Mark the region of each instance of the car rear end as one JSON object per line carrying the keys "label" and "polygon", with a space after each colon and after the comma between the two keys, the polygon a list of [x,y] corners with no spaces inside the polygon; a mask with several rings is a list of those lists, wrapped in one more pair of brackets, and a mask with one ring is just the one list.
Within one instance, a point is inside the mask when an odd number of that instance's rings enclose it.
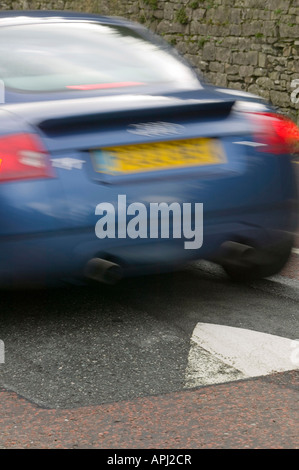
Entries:
{"label": "car rear end", "polygon": [[[12,104],[6,104],[1,108],[0,155],[1,162],[0,181],[1,218],[0,237],[0,285],[8,287],[38,283],[48,285],[55,281],[75,282],[90,278],[110,282],[122,276],[168,271],[195,259],[210,259],[229,268],[261,266],[260,276],[275,274],[286,261],[292,245],[292,234],[296,228],[297,196],[291,160],[290,139],[298,139],[296,128],[289,122],[287,126],[267,106],[248,98],[241,99],[201,84],[179,64],[180,79],[171,84],[136,81],[126,70],[117,81],[79,84],[78,77],[69,85],[70,76],[48,77],[45,83],[52,88],[52,100],[29,102],[34,94],[30,80],[21,76],[7,79]],[[151,232],[154,221],[151,209],[159,207],[158,232]],[[166,206],[169,232],[165,235],[162,229],[162,213]],[[44,81],[36,80],[40,87],[35,97],[49,96],[49,91],[43,89]],[[179,227],[174,227],[175,217],[174,207],[180,208]],[[97,231],[99,221],[106,216],[107,223],[102,225],[102,234]],[[13,86],[25,88],[21,99]],[[142,70],[143,77],[150,81],[150,75]],[[129,41],[136,35],[130,32]]]}
{"label": "car rear end", "polygon": [[[256,115],[258,106],[247,103],[245,107],[231,100],[205,98],[193,100],[175,98],[127,96],[75,102],[45,103],[43,112],[38,104],[6,106],[5,111],[12,121],[11,126],[19,119],[18,134],[11,129],[0,137],[0,151],[3,163],[0,179],[1,215],[1,285],[12,285],[28,281],[50,281],[54,279],[82,279],[89,261],[94,259],[105,260],[120,266],[124,275],[128,275],[169,270],[195,259],[212,259],[223,263],[226,255],[232,258],[240,254],[240,246],[252,247],[257,250],[269,247],[289,247],[290,237],[296,226],[297,200],[291,157],[283,146],[275,153],[267,139],[274,136],[261,128],[261,122],[271,120],[261,108]],[[189,203],[193,230],[196,205],[203,204],[202,228],[202,244],[196,245],[196,235],[186,237],[182,225],[181,237],[174,236],[170,213],[169,237],[151,237],[150,207],[152,203],[170,205],[175,202],[182,208]],[[128,205],[141,202],[147,210],[146,234],[132,238],[125,229],[136,214],[126,215],[126,220],[119,221],[119,215],[127,212]],[[100,239],[96,233],[96,225],[100,218],[95,209],[104,202],[115,208],[115,236],[109,236],[107,230]],[[9,169],[6,164],[7,154],[11,155]],[[186,250],[186,241],[191,241],[191,247]],[[100,104],[102,113],[96,112]]]}

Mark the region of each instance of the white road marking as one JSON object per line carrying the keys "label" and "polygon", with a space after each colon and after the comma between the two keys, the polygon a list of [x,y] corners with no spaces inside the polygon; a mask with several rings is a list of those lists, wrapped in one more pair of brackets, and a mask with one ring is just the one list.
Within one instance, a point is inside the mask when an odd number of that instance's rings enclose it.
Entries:
{"label": "white road marking", "polygon": [[194,387],[214,384],[227,382],[241,379],[247,377],[241,372],[227,364],[198,345],[195,341],[191,340],[191,346],[188,357],[188,365],[185,374],[185,388],[190,388]]}
{"label": "white road marking", "polygon": [[214,324],[198,323],[193,332],[185,377],[185,387],[188,388],[203,385],[221,383],[238,379],[268,375],[273,373],[299,369],[299,361],[294,361],[294,340],[251,330]]}
{"label": "white road marking", "polygon": [[298,254],[299,256],[299,248],[293,248],[292,251],[294,254]]}

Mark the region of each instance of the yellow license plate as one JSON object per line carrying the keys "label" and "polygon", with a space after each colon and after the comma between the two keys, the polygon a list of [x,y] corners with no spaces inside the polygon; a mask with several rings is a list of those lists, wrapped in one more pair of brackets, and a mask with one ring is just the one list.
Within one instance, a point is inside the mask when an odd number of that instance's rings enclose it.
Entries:
{"label": "yellow license plate", "polygon": [[202,138],[191,139],[141,144],[127,145],[112,147],[107,147],[92,151],[92,158],[95,171],[98,172],[112,175],[133,173],[191,167],[204,165],[219,164],[226,162],[224,151],[220,142],[216,139]]}

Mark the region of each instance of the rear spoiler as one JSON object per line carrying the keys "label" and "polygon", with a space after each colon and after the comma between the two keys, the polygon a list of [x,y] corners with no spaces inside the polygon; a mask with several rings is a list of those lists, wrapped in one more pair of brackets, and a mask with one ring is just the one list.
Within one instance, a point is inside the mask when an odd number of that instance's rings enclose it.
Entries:
{"label": "rear spoiler", "polygon": [[175,119],[177,115],[181,119],[204,118],[206,119],[215,115],[222,118],[228,116],[235,101],[212,101],[207,100],[206,102],[188,103],[183,102],[178,104],[167,104],[150,107],[145,106],[141,108],[118,109],[114,109],[102,111],[83,113],[58,117],[54,117],[42,120],[38,125],[41,130],[47,133],[58,132],[63,129],[64,134],[68,131],[72,132],[76,129],[93,128],[100,125],[102,128],[108,126],[123,123],[127,124],[141,120],[144,121],[152,120]]}
{"label": "rear spoiler", "polygon": [[30,103],[7,105],[5,109],[18,115],[48,134],[66,133],[81,129],[108,126],[122,122],[129,123],[139,120],[152,120],[173,119],[177,117],[181,119],[198,118],[207,118],[215,116],[223,118],[228,116],[235,102],[234,98],[222,99],[183,99],[171,97],[144,95],[117,95],[119,96],[97,97],[92,99],[60,100]]}

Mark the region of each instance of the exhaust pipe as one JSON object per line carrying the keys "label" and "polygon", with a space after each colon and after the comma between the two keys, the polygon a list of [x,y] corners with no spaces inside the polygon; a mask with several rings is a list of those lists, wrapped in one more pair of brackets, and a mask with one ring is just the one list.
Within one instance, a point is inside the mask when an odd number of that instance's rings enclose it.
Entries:
{"label": "exhaust pipe", "polygon": [[232,241],[225,241],[221,246],[221,253],[220,257],[222,263],[227,262],[231,264],[242,266],[246,266],[254,264],[256,256],[256,250],[251,246]]}
{"label": "exhaust pipe", "polygon": [[123,274],[121,266],[115,263],[108,261],[104,259],[96,258],[92,258],[94,259],[89,260],[85,267],[84,272],[85,277],[103,283],[112,285],[117,283],[123,276]]}

